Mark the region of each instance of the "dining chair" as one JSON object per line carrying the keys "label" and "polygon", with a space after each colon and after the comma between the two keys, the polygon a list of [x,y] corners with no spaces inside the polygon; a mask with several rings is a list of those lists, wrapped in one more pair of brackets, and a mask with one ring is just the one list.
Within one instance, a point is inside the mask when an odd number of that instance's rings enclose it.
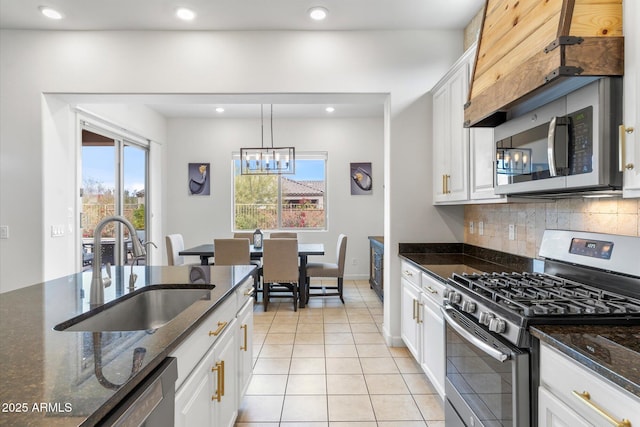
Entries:
{"label": "dining chair", "polygon": [[233,238],[244,238],[249,240],[250,244],[253,244],[253,232],[236,232],[233,234]]}
{"label": "dining chair", "polygon": [[[308,263],[306,269],[306,282],[307,284],[306,294],[307,303],[310,296],[339,296],[342,303],[344,303],[343,292],[343,280],[346,254],[347,236],[343,234],[340,234],[337,241],[336,256],[336,263]],[[337,282],[336,286],[326,286],[325,284],[313,286],[310,285],[309,277],[336,278]],[[322,293],[311,293],[311,290],[322,290]],[[335,292],[327,292],[327,290],[335,290]]]}
{"label": "dining chair", "polygon": [[184,242],[182,234],[170,234],[165,237],[168,265],[172,266],[185,265],[184,257],[179,255],[179,252],[184,249]]}
{"label": "dining chair", "polygon": [[[244,265],[248,265],[252,264],[250,257],[250,247],[248,239],[244,238],[231,238],[227,239],[214,239],[215,259],[215,265],[222,266]],[[256,266],[256,269],[253,274],[254,282],[254,297],[257,302],[257,296],[259,279],[258,266]]]}
{"label": "dining chair", "polygon": [[[261,285],[262,265],[262,261],[259,259],[250,259],[250,264],[255,265],[257,269],[254,288],[255,288],[254,293],[254,297],[257,302],[258,299],[259,291],[263,290],[262,289]],[[253,240],[254,232],[235,232],[233,237],[237,239],[239,238],[248,239],[250,244],[253,244]]]}
{"label": "dining chair", "polygon": [[266,239],[263,243],[263,295],[264,311],[267,312],[270,298],[278,297],[293,298],[294,311],[297,311],[299,292],[298,245],[297,240],[293,239]]}
{"label": "dining chair", "polygon": [[225,266],[234,265],[246,265],[250,264],[250,248],[248,240],[244,238],[232,238],[228,239],[214,239],[215,259],[215,265],[221,265]]}
{"label": "dining chair", "polygon": [[270,238],[273,239],[297,239],[297,233],[295,232],[273,232],[271,233],[270,234]]}

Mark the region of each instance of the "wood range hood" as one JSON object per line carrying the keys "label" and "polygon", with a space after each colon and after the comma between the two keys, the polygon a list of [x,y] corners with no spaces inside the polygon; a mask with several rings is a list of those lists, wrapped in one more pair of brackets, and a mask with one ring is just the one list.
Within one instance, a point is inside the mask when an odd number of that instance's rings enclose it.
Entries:
{"label": "wood range hood", "polygon": [[624,67],[624,47],[622,27],[622,0],[486,0],[468,101],[465,106],[464,127],[494,127],[504,122],[513,108],[530,103],[532,108],[561,96],[597,78],[608,76],[622,76]]}

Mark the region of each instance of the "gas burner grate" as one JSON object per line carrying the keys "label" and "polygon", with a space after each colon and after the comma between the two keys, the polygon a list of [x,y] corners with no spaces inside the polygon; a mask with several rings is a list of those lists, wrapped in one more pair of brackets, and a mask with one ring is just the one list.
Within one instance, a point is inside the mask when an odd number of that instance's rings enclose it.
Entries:
{"label": "gas burner grate", "polygon": [[541,273],[487,273],[477,274],[453,275],[453,280],[476,295],[492,301],[505,308],[520,315],[528,317],[555,315],[589,315],[636,314],[640,313],[640,300],[620,295],[579,283]]}

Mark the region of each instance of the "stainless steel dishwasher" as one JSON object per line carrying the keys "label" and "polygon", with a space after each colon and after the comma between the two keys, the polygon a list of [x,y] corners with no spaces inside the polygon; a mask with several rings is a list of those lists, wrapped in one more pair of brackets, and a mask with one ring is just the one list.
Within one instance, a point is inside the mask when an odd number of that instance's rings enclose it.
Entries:
{"label": "stainless steel dishwasher", "polygon": [[132,427],[161,427],[165,426],[170,427],[174,425],[175,383],[178,375],[177,368],[177,359],[169,357],[164,360],[151,374],[110,413],[97,424],[101,426]]}

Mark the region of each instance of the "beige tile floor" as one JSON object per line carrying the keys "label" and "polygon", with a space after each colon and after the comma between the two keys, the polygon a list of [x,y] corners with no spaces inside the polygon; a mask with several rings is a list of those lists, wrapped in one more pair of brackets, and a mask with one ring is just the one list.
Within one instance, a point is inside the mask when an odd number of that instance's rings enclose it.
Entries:
{"label": "beige tile floor", "polygon": [[382,336],[383,308],[381,302],[366,281],[345,281],[344,306],[337,297],[313,297],[306,308],[294,312],[291,300],[283,299],[272,300],[265,314],[261,301],[254,307],[254,373],[246,395],[242,401],[235,427],[347,427],[444,427],[444,415],[442,402],[430,383],[406,348],[387,347]]}

